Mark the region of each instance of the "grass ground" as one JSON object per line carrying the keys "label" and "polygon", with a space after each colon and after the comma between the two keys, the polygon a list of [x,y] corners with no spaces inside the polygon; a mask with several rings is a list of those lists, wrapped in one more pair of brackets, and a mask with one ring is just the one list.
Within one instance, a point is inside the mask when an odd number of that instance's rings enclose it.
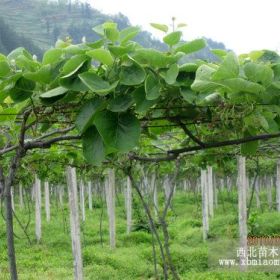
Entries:
{"label": "grass ground", "polygon": [[[94,210],[86,212],[86,222],[81,224],[84,268],[85,279],[94,280],[120,280],[153,279],[152,239],[149,233],[144,231],[136,231],[126,235],[126,225],[123,198],[119,196],[117,203],[117,249],[113,250],[109,249],[107,214],[103,208],[102,236],[103,246],[100,241],[100,218],[102,211],[102,202],[98,199],[94,199]],[[221,280],[225,279],[234,280],[247,280],[280,279],[280,273],[250,272],[246,273],[227,271],[215,271],[209,267],[208,257],[209,249],[207,244],[202,242],[201,225],[201,211],[199,198],[192,194],[177,192],[173,201],[173,210],[168,215],[170,238],[170,247],[175,265],[182,279],[205,280]],[[34,229],[34,210],[31,208],[31,220],[27,230],[33,242],[30,246],[21,229],[15,220],[16,250],[19,278],[23,280],[62,280],[73,279],[73,266],[69,228],[69,214],[67,208],[67,203],[62,207],[54,200],[51,210],[51,223],[46,223],[44,210],[42,214],[42,241],[36,245]],[[219,206],[215,211],[215,216],[210,222],[210,241],[222,237],[234,237],[238,235],[237,227],[238,220],[236,194],[228,195],[226,192],[219,196]],[[253,234],[262,236],[263,234],[270,235],[280,233],[280,214],[268,211],[264,205],[263,213],[254,210],[254,220],[250,222],[250,230]],[[5,227],[3,219],[0,215],[0,280],[9,279],[8,273],[5,237]],[[16,212],[19,219],[24,225],[28,220],[28,209],[20,210],[16,203]],[[139,206],[134,212],[135,223],[143,214]],[[262,198],[265,202],[265,193]]]}

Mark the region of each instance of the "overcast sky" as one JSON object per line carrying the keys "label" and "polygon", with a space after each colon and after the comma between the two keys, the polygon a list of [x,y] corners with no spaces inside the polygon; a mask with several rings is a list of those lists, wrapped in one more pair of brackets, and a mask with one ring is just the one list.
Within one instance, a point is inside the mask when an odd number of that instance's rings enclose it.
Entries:
{"label": "overcast sky", "polygon": [[155,36],[159,36],[159,33],[155,32],[150,28],[149,23],[152,22],[170,24],[172,16],[176,17],[178,23],[183,22],[188,24],[188,27],[184,29],[184,39],[188,40],[204,36],[225,43],[226,47],[232,49],[239,54],[254,50],[267,48],[273,50],[280,50],[280,0],[193,0],[191,1],[177,0],[87,0],[95,8],[105,13],[114,14],[120,12],[127,16],[133,25],[140,25],[144,29],[153,32]]}

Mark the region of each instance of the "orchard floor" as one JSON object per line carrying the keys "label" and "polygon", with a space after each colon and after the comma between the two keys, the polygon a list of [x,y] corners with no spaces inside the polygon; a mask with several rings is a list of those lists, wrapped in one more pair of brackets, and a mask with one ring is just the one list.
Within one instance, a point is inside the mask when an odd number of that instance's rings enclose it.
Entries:
{"label": "orchard floor", "polygon": [[[127,236],[126,232],[125,211],[123,198],[119,195],[117,201],[117,248],[113,251],[109,249],[107,214],[106,209],[102,209],[102,202],[98,199],[94,199],[94,207],[93,211],[86,210],[86,222],[81,224],[82,230],[81,234],[83,251],[84,273],[85,279],[94,280],[118,280],[154,279],[153,274],[152,243],[150,234],[142,230],[133,232]],[[173,211],[168,212],[168,218],[170,237],[170,246],[173,259],[181,279],[200,280],[246,279],[251,280],[280,279],[280,273],[213,271],[208,264],[208,244],[202,242],[201,225],[201,213],[200,198],[191,193],[187,194],[178,191],[173,200]],[[69,221],[68,206],[66,200],[64,207],[59,206],[58,201],[53,201],[51,211],[51,222],[46,224],[44,211],[42,207],[42,240],[38,245],[35,240],[34,227],[34,206],[31,210],[31,220],[27,230],[33,245],[29,245],[23,232],[15,220],[15,236],[19,280],[62,280],[73,279],[73,266],[69,228]],[[215,217],[210,220],[210,239],[223,236],[234,237],[238,236],[237,225],[238,221],[237,210],[237,193],[229,194],[225,192],[219,195],[219,205],[215,212]],[[249,230],[255,235],[275,235],[280,233],[280,213],[269,212],[265,204],[266,194],[262,194],[263,209],[256,211],[255,206],[252,210],[252,218],[249,222]],[[9,279],[6,248],[5,227],[2,216],[0,216],[0,280]],[[144,215],[139,203],[134,200],[134,222],[141,227],[141,219]],[[16,213],[22,224],[27,225],[29,213],[27,207],[22,211],[16,203]],[[103,247],[100,240],[100,218],[103,211],[102,233]],[[161,273],[160,265],[158,265],[159,272]]]}

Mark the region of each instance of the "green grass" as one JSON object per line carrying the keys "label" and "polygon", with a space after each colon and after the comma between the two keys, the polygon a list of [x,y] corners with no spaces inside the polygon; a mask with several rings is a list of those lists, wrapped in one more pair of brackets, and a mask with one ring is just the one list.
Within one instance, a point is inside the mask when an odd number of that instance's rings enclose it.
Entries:
{"label": "green grass", "polygon": [[[86,222],[81,224],[82,232],[81,236],[82,242],[85,279],[94,280],[117,279],[122,280],[153,279],[152,235],[145,231],[135,231],[127,236],[123,197],[119,196],[117,203],[117,247],[114,251],[109,248],[107,213],[105,208],[103,212],[103,228],[102,233],[103,243],[101,245],[99,227],[100,227],[101,203],[98,199],[94,199],[94,210],[86,212]],[[196,279],[220,280],[224,279],[243,280],[280,279],[280,273],[250,272],[246,273],[222,271],[215,271],[209,266],[208,259],[209,250],[207,244],[202,241],[201,224],[201,213],[200,198],[197,199],[194,195],[177,192],[173,200],[173,210],[168,212],[168,219],[170,238],[170,248],[173,260],[181,279]],[[42,241],[36,245],[34,229],[34,209],[31,210],[31,219],[28,231],[33,243],[29,245],[21,229],[15,220],[15,230],[16,236],[15,240],[19,279],[33,280],[73,279],[73,262],[72,258],[68,207],[66,200],[63,208],[53,201],[51,212],[51,222],[46,224],[44,211],[42,207]],[[225,237],[231,238],[238,236],[237,215],[235,202],[236,197],[231,198],[224,193],[224,205],[220,202],[219,207],[215,211],[215,217],[210,220],[210,241]],[[256,227],[252,227],[258,234],[275,235],[280,233],[279,221],[280,213],[270,212],[265,208],[263,213],[253,208],[255,219],[250,223]],[[7,264],[4,221],[0,216],[0,279],[9,279]],[[28,222],[28,209],[20,210],[16,203],[16,212],[23,225]],[[142,209],[134,209],[134,218],[136,223],[139,216],[143,215]],[[161,274],[161,262],[158,258],[158,269]]]}

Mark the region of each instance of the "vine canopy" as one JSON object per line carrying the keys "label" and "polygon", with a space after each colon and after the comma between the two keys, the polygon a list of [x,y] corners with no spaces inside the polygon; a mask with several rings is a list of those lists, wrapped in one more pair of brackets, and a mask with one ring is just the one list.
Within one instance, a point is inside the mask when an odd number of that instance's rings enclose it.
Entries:
{"label": "vine canopy", "polygon": [[[279,98],[280,82],[280,58],[276,53],[267,51],[256,51],[237,57],[234,53],[221,50],[213,50],[218,62],[190,61],[188,55],[204,48],[206,44],[202,38],[187,42],[182,41],[182,33],[179,29],[168,33],[168,27],[160,24],[151,24],[156,28],[166,33],[163,39],[169,51],[145,48],[132,40],[141,30],[137,27],[130,27],[120,31],[114,22],[107,22],[92,29],[101,36],[96,42],[89,42],[73,45],[68,37],[65,41],[58,40],[55,47],[46,51],[41,61],[22,48],[18,48],[6,56],[0,54],[0,126],[17,124],[21,113],[28,108],[32,108],[34,112],[33,120],[37,118],[41,134],[66,121],[73,122],[82,140],[84,156],[91,164],[100,165],[109,154],[126,153],[132,150],[140,151],[138,147],[141,133],[153,139],[167,131],[162,124],[179,124],[191,122],[190,130],[194,130],[193,122],[201,127],[196,132],[200,139],[211,141],[211,133],[217,133],[223,137],[233,134],[237,137],[247,137],[257,135],[262,132],[271,133],[279,132],[280,118]],[[255,152],[258,145],[256,141],[244,144],[242,148],[244,153]],[[202,120],[208,119],[213,125],[218,115],[223,123],[206,129],[202,127]],[[147,128],[155,119],[162,128],[157,131]],[[61,112],[55,124],[50,122],[50,116],[55,112]],[[187,144],[183,136],[181,145]]]}

